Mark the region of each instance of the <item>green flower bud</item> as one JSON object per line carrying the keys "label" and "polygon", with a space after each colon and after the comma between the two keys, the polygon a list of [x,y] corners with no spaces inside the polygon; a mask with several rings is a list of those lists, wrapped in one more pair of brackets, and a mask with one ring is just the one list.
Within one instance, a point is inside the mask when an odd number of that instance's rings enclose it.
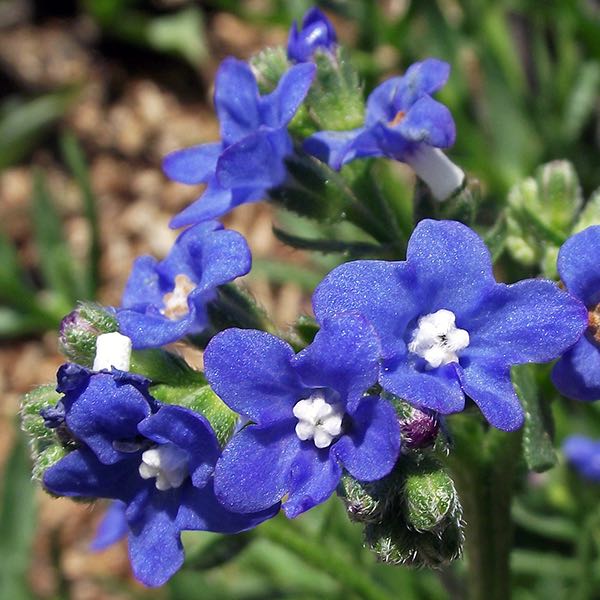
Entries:
{"label": "green flower bud", "polygon": [[43,449],[40,453],[33,457],[33,462],[32,475],[33,479],[40,481],[42,480],[44,472],[55,464],[61,459],[68,454],[69,449],[57,444],[53,444]]}
{"label": "green flower bud", "polygon": [[252,57],[249,62],[252,69],[255,75],[261,95],[267,94],[273,91],[276,87],[283,74],[289,69],[290,65],[285,48],[281,46],[276,47],[268,47]]}
{"label": "green flower bud", "polygon": [[385,503],[379,494],[377,494],[377,484],[362,483],[357,481],[349,475],[344,475],[341,480],[338,490],[339,495],[345,504],[348,516],[352,521],[364,523],[379,522],[382,517],[382,510]]}
{"label": "green flower bud", "polygon": [[118,332],[118,323],[116,317],[98,304],[87,302],[83,302],[62,320],[59,332],[59,349],[70,361],[91,368],[93,364],[96,351],[96,339],[100,334]]}
{"label": "green flower bud", "polygon": [[586,204],[575,225],[572,233],[577,233],[593,225],[600,225],[600,189],[597,189],[592,195]]}
{"label": "green flower bud", "polygon": [[54,438],[54,433],[44,425],[44,420],[40,413],[44,409],[55,406],[60,397],[53,384],[47,384],[38,387],[26,394],[22,399],[20,412],[21,418],[21,427],[31,438],[33,443],[36,441],[46,441]]}

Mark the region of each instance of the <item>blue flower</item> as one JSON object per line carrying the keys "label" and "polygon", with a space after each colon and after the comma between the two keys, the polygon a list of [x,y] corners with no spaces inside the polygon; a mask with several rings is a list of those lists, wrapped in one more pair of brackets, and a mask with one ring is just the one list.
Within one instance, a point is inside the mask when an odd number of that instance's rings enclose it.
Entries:
{"label": "blue flower", "polygon": [[552,378],[555,385],[562,394],[573,399],[588,401],[600,399],[600,240],[600,226],[592,226],[573,236],[566,241],[560,250],[558,258],[558,272],[568,291],[583,302],[589,312],[589,326],[585,334],[556,364],[552,373]]}
{"label": "blue flower", "polygon": [[[120,371],[96,373],[73,364],[59,371],[59,388],[68,391],[62,399],[65,409],[65,423],[78,446],[44,473],[43,483],[48,490],[56,495],[89,498],[107,498],[121,501],[127,525],[130,558],[135,576],[148,586],[162,585],[182,565],[184,556],[180,535],[181,530],[203,530],[232,533],[251,528],[274,514],[278,507],[259,514],[245,515],[231,513],[219,504],[214,494],[212,474],[221,449],[206,418],[180,406],[160,405],[149,396],[147,389],[149,382]],[[106,541],[115,541],[123,526],[117,515],[106,532]]]}
{"label": "blue flower", "polygon": [[431,95],[446,83],[450,69],[448,64],[434,58],[412,64],[403,76],[391,78],[377,87],[368,98],[364,126],[350,131],[321,131],[305,140],[304,149],[337,170],[347,163],[359,158],[383,156],[408,163],[429,186],[437,199],[443,200],[463,184],[464,174],[438,149],[453,146],[456,135],[454,120],[447,107],[433,99]]}
{"label": "blue flower", "polygon": [[158,347],[203,330],[207,325],[206,304],[215,298],[217,287],[247,273],[251,265],[251,255],[245,239],[237,232],[226,230],[217,222],[211,221],[187,229],[179,236],[167,257],[159,262],[149,255],[137,258],[123,295],[122,305],[117,314],[121,333],[131,338],[134,348]]}
{"label": "blue flower", "polygon": [[222,138],[220,142],[198,145],[171,153],[164,159],[163,170],[170,179],[187,184],[208,184],[201,197],[173,218],[170,226],[177,228],[222,216],[237,205],[262,199],[268,189],[281,184],[287,175],[283,158],[292,152],[292,140],[286,128],[297,111],[308,91],[315,73],[315,66],[309,63],[293,66],[283,75],[276,89],[267,95],[261,97],[253,71],[245,62],[231,58],[224,60],[216,77],[215,97],[214,101],[220,124]]}
{"label": "blue flower", "polygon": [[311,61],[314,54],[317,50],[323,50],[329,53],[334,53],[337,43],[336,33],[332,24],[322,11],[315,7],[307,11],[303,19],[300,31],[295,21],[293,24],[289,34],[287,50],[288,58],[292,61],[299,63]]}
{"label": "blue flower", "polygon": [[97,530],[96,535],[91,545],[91,549],[98,551],[103,550],[116,543],[127,536],[129,529],[126,515],[127,505],[123,502],[119,500],[114,500],[110,505],[103,518]]}
{"label": "blue flower", "polygon": [[424,220],[417,225],[408,244],[407,261],[395,262],[363,260],[347,263],[334,269],[317,288],[313,297],[314,314],[321,320],[342,311],[355,311],[367,318],[375,327],[382,344],[382,362],[378,379],[383,388],[419,408],[426,408],[443,413],[463,411],[466,395],[475,402],[492,425],[502,430],[515,430],[523,424],[523,411],[511,382],[510,366],[522,363],[551,361],[578,340],[587,324],[587,313],[581,303],[550,281],[526,280],[510,285],[497,283],[494,278],[490,254],[484,243],[471,229],[457,222]]}
{"label": "blue flower", "polygon": [[589,480],[596,482],[600,482],[600,440],[596,440],[580,435],[574,435],[567,438],[563,444],[563,451],[568,462],[577,470],[580,475]]}
{"label": "blue flower", "polygon": [[213,389],[231,408],[250,420],[250,424],[233,437],[223,452],[215,470],[215,492],[222,503],[232,510],[243,512],[263,510],[286,497],[283,507],[288,517],[294,517],[324,501],[334,492],[342,474],[342,467],[359,480],[368,481],[380,479],[391,471],[399,454],[400,442],[399,424],[392,405],[379,397],[362,395],[376,380],[379,349],[377,339],[369,325],[361,317],[346,315],[324,322],[312,345],[296,355],[287,343],[267,333],[253,330],[230,329],[214,337],[205,351],[205,373]]}

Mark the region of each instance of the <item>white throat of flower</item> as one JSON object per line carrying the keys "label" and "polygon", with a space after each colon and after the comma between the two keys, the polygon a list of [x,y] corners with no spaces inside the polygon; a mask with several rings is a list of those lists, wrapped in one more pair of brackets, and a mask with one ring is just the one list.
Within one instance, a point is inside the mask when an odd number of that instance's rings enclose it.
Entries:
{"label": "white throat of flower", "polygon": [[167,293],[163,297],[164,308],[160,312],[170,320],[180,319],[189,313],[188,301],[188,297],[193,290],[197,287],[196,283],[190,279],[186,274],[178,274],[175,278],[175,286],[172,292]]}
{"label": "white throat of flower", "polygon": [[161,491],[165,491],[174,488],[178,488],[182,484],[189,474],[188,456],[186,452],[170,442],[156,446],[142,453],[142,461],[139,467],[139,474],[144,479],[156,478],[155,487]]}
{"label": "white throat of flower", "polygon": [[132,348],[132,342],[130,338],[117,332],[113,332],[99,335],[96,340],[96,352],[93,364],[93,370],[98,371],[114,367],[122,371],[128,371],[130,367],[130,363]]}
{"label": "white throat of flower", "polygon": [[328,448],[332,442],[342,431],[342,422],[344,415],[343,407],[338,404],[331,404],[326,401],[323,390],[315,390],[308,398],[300,400],[293,408],[293,414],[298,420],[295,431],[299,439],[304,441],[312,439],[317,448]]}
{"label": "white throat of flower", "polygon": [[418,355],[426,361],[429,368],[436,368],[452,362],[458,362],[458,354],[468,346],[470,341],[469,334],[466,330],[457,328],[455,324],[455,316],[453,312],[442,308],[435,313],[431,313],[420,318],[408,347],[409,351]]}
{"label": "white throat of flower", "polygon": [[415,152],[405,158],[405,162],[411,166],[419,178],[423,180],[430,189],[432,194],[436,200],[443,201],[449,198],[462,187],[465,177],[464,172],[447,157],[440,149],[424,144],[420,144]]}

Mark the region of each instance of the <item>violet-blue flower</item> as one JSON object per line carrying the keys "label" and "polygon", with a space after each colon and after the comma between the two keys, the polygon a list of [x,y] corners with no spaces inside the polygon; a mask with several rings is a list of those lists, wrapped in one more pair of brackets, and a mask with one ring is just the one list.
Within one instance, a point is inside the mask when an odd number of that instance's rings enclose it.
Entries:
{"label": "violet-blue flower", "polygon": [[[118,370],[95,372],[73,364],[59,370],[59,390],[67,391],[62,400],[65,410],[65,423],[77,447],[44,473],[43,483],[48,490],[56,495],[89,498],[107,498],[121,501],[125,507],[130,559],[136,577],[148,586],[162,585],[182,565],[184,556],[180,535],[181,530],[203,530],[232,533],[248,529],[270,517],[277,511],[277,506],[259,514],[242,515],[230,512],[220,505],[214,494],[212,476],[220,448],[208,421],[199,414],[180,406],[160,405],[148,394],[148,380]],[[114,522],[107,538],[113,541],[119,532]]]}
{"label": "violet-blue flower", "polygon": [[350,131],[321,131],[305,140],[304,149],[337,170],[345,164],[358,158],[384,156],[408,163],[427,184],[437,199],[444,200],[463,184],[464,174],[438,149],[450,147],[454,144],[456,133],[454,121],[448,108],[430,96],[446,83],[451,67],[443,61],[430,58],[412,65],[403,76],[391,78],[377,87],[368,97],[364,126]]}
{"label": "violet-blue flower", "polygon": [[561,357],[553,369],[552,380],[560,392],[570,398],[585,401],[600,400],[600,226],[592,226],[568,239],[560,249],[557,264],[560,277],[569,292],[581,300],[589,312],[589,327],[579,341]]}
{"label": "violet-blue flower", "polygon": [[600,482],[600,440],[596,440],[582,435],[574,435],[567,438],[563,444],[563,451],[568,462],[582,477],[595,482]]}
{"label": "violet-blue flower", "polygon": [[475,402],[492,425],[502,430],[515,430],[523,424],[523,411],[510,379],[510,366],[522,363],[549,361],[557,357],[579,339],[587,324],[587,312],[579,301],[550,281],[526,280],[510,285],[497,283],[493,274],[490,254],[484,243],[474,231],[459,222],[424,220],[417,225],[409,241],[406,261],[395,262],[362,260],[344,264],[333,270],[317,288],[313,297],[314,314],[321,320],[342,311],[353,311],[363,314],[374,326],[382,342],[382,362],[378,379],[383,388],[419,408],[426,408],[443,413],[459,412],[465,407],[465,394]]}
{"label": "violet-blue flower", "polygon": [[252,421],[231,439],[218,462],[215,473],[215,493],[225,506],[239,512],[263,510],[287,496],[283,508],[288,517],[294,517],[326,500],[335,490],[344,468],[358,480],[370,481],[382,478],[392,470],[399,453],[401,432],[392,404],[380,397],[363,395],[376,380],[379,343],[370,325],[359,316],[344,315],[334,319],[326,319],[312,344],[296,355],[287,343],[268,333],[252,330],[229,329],[214,337],[205,351],[205,374],[215,392],[235,411]]}
{"label": "violet-blue flower", "polygon": [[230,57],[222,63],[216,78],[214,103],[219,119],[222,139],[218,142],[198,145],[171,153],[164,159],[163,168],[167,176],[176,181],[191,185],[203,183],[208,185],[201,197],[172,219],[171,226],[177,228],[222,216],[235,206],[264,198],[267,190],[282,183],[286,176],[284,157],[292,152],[292,140],[286,128],[297,111],[308,91],[315,73],[315,65],[308,63],[293,66],[283,75],[274,91],[261,97],[255,76],[247,63]]}
{"label": "violet-blue flower", "polygon": [[334,53],[337,43],[337,38],[335,30],[331,22],[322,11],[315,7],[313,7],[306,12],[303,18],[300,30],[295,21],[290,30],[288,39],[287,52],[288,58],[292,61],[299,63],[311,61],[315,52],[321,50],[330,53]]}
{"label": "violet-blue flower", "polygon": [[218,222],[210,221],[187,229],[179,236],[165,260],[159,261],[148,255],[137,258],[126,286],[121,307],[117,314],[121,332],[131,338],[134,348],[157,347],[180,339],[184,336],[200,332],[207,326],[206,304],[215,298],[217,287],[247,273],[251,265],[251,255],[245,239],[239,233],[224,229]]}

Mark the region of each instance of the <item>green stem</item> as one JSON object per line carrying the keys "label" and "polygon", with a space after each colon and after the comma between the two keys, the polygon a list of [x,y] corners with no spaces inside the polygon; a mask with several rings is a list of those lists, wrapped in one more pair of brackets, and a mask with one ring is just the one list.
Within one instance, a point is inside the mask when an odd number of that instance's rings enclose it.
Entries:
{"label": "green stem", "polygon": [[281,519],[275,519],[263,524],[259,531],[263,537],[287,549],[310,565],[328,574],[341,584],[348,591],[354,593],[363,600],[391,600],[392,596],[375,582],[365,575],[363,568],[346,560],[332,552],[330,548],[324,546],[310,539],[307,534],[298,527]]}

